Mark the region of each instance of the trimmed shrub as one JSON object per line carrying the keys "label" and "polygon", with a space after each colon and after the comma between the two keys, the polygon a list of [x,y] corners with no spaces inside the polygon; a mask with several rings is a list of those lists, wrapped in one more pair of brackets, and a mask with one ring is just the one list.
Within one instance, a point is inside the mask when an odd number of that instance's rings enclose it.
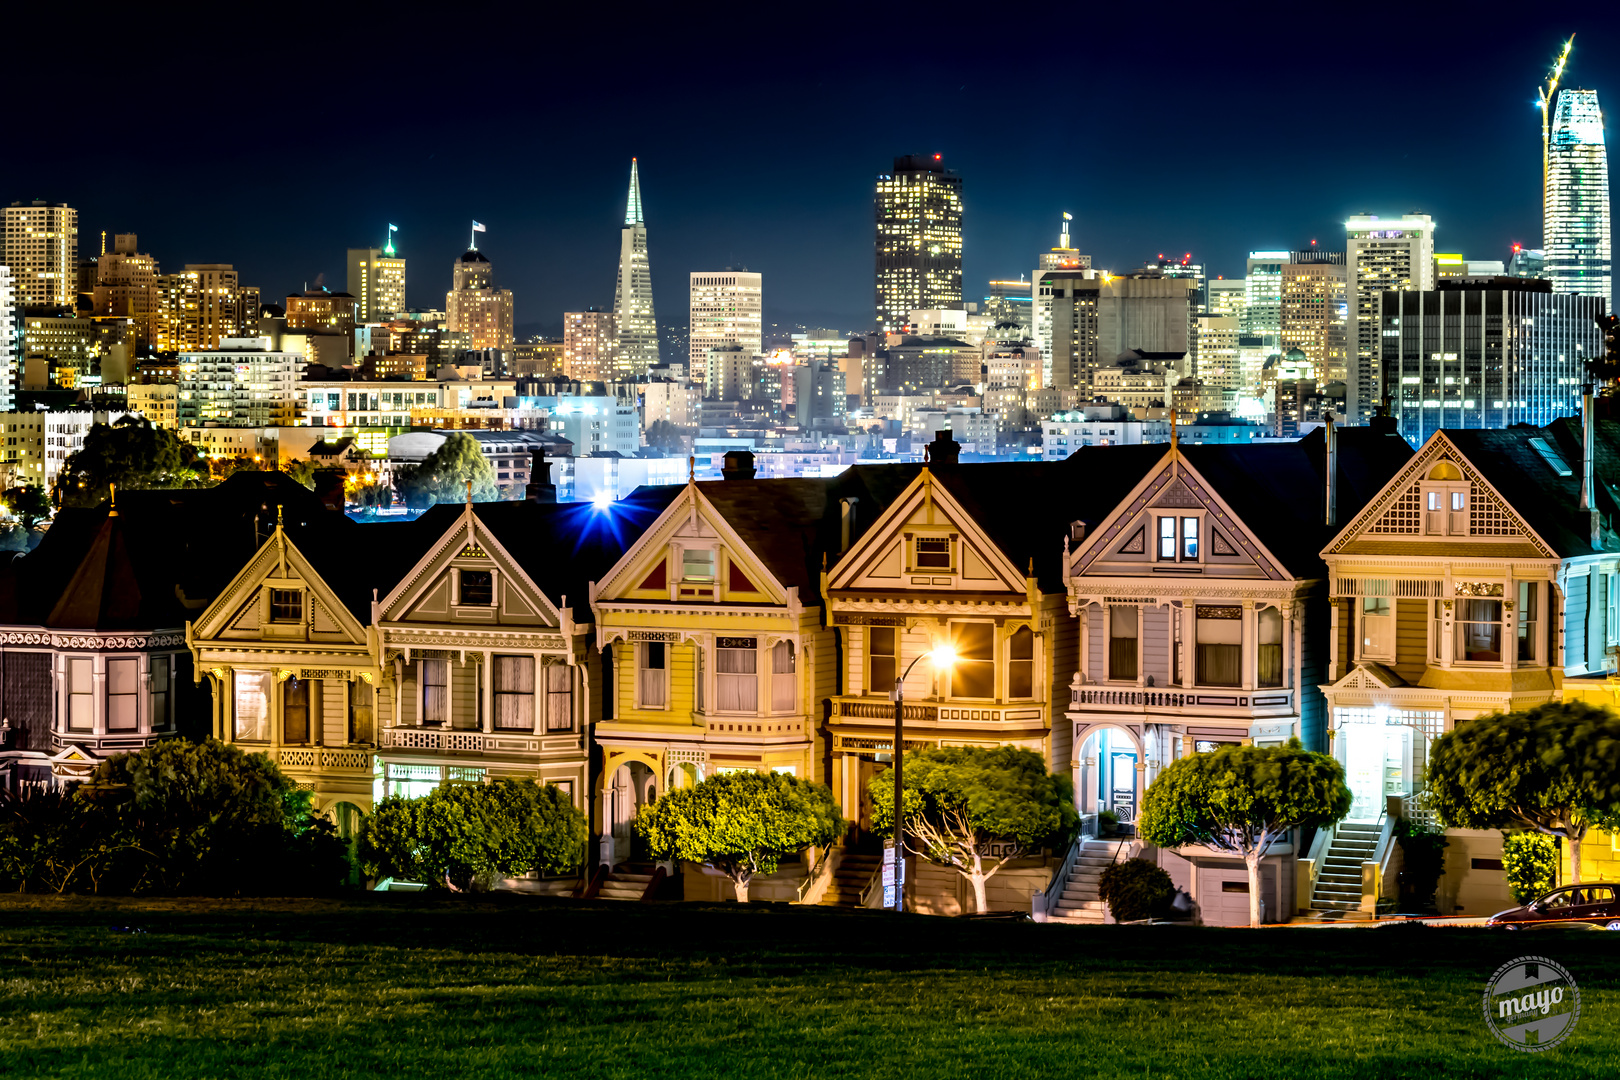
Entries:
{"label": "trimmed shrub", "polygon": [[1120,922],[1167,917],[1176,891],[1169,874],[1149,860],[1135,858],[1109,866],[1099,877],[1099,897],[1107,903],[1115,920]]}
{"label": "trimmed shrub", "polygon": [[1511,893],[1516,902],[1523,904],[1535,899],[1551,890],[1555,884],[1558,859],[1555,845],[1552,837],[1536,832],[1523,831],[1503,834],[1503,863]]}
{"label": "trimmed shrub", "polygon": [[1403,910],[1411,912],[1433,910],[1438,882],[1444,870],[1444,850],[1448,845],[1443,831],[1402,818],[1395,823],[1394,834],[1402,852],[1402,868],[1399,874],[1400,902]]}

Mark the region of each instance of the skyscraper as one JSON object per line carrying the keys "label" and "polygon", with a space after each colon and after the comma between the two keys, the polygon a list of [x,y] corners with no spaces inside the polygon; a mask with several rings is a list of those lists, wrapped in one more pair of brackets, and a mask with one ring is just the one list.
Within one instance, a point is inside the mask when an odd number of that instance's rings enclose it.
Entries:
{"label": "skyscraper", "polygon": [[356,300],[358,323],[383,322],[406,309],[406,260],[398,255],[391,239],[396,227],[389,224],[388,241],[382,249],[347,249],[347,290]]}
{"label": "skyscraper", "polygon": [[942,167],[940,154],[895,157],[891,174],[878,175],[875,191],[875,287],[877,328],[896,331],[904,325],[911,310],[953,308],[962,304],[962,225],[961,176]]}
{"label": "skyscraper", "polygon": [[1400,433],[1417,446],[1440,428],[1500,428],[1522,423],[1539,426],[1580,411],[1584,364],[1605,352],[1604,334],[1596,321],[1603,308],[1597,297],[1556,294],[1546,280],[1494,277],[1443,279],[1434,290],[1389,291],[1382,294],[1379,337],[1384,384],[1389,388]]}
{"label": "skyscraper", "polygon": [[154,349],[163,352],[219,349],[222,339],[256,336],[260,315],[260,295],[258,287],[240,285],[238,273],[231,264],[187,264],[182,272],[157,278],[157,308]]}
{"label": "skyscraper", "polygon": [[1050,297],[1053,353],[1050,364],[1051,386],[1090,394],[1096,370],[1112,363],[1127,349],[1188,357],[1195,345],[1189,338],[1194,280],[1187,278],[1167,278],[1156,272],[1114,276],[1093,276],[1090,270],[1078,269],[1045,271],[1037,284],[1040,293]]}
{"label": "skyscraper", "polygon": [[1299,349],[1312,364],[1319,383],[1339,382],[1347,379],[1347,312],[1345,252],[1312,250],[1290,252],[1290,261],[1282,267],[1280,350]]}
{"label": "skyscraper", "polygon": [[1031,337],[1042,358],[1041,387],[1054,387],[1052,365],[1053,346],[1052,331],[1053,299],[1049,288],[1042,288],[1042,279],[1045,272],[1052,270],[1067,270],[1079,272],[1076,276],[1085,277],[1091,276],[1091,258],[1072,246],[1071,233],[1072,214],[1063,212],[1059,246],[1038,256],[1038,265],[1032,278],[1031,321]]}
{"label": "skyscraper", "polygon": [[613,378],[614,358],[619,338],[616,316],[611,312],[590,308],[582,312],[564,312],[563,372],[570,379],[582,382],[608,381]]}
{"label": "skyscraper", "polygon": [[1609,308],[1612,291],[1611,221],[1609,183],[1601,114],[1595,90],[1565,88],[1558,91],[1546,153],[1544,196],[1544,226],[1545,276],[1552,281],[1554,292],[1597,297]]}
{"label": "skyscraper", "polygon": [[749,358],[763,352],[762,325],[762,274],[729,270],[721,272],[691,272],[690,277],[688,378],[700,385],[706,384],[706,365],[710,350],[723,345],[740,345]]}
{"label": "skyscraper", "polygon": [[16,324],[13,308],[14,299],[10,271],[7,266],[0,265],[0,412],[10,413],[14,406],[14,392],[19,382],[16,347]]}
{"label": "skyscraper", "polygon": [[510,350],[514,339],[514,312],[513,295],[510,290],[494,288],[492,266],[488,259],[474,246],[457,259],[453,267],[452,289],[446,296],[446,323],[448,330],[468,333],[470,348],[476,350],[493,349]]}
{"label": "skyscraper", "polygon": [[1364,425],[1385,394],[1380,373],[1380,331],[1379,316],[1382,294],[1387,291],[1430,290],[1434,288],[1435,260],[1434,235],[1436,224],[1428,214],[1406,214],[1399,218],[1381,219],[1374,215],[1355,215],[1346,222],[1347,238],[1346,266],[1349,342],[1352,349],[1347,380],[1346,421]]}
{"label": "skyscraper", "polygon": [[42,307],[72,308],[76,306],[77,276],[77,211],[64,204],[36,200],[28,203],[15,202],[4,210],[3,262],[10,268],[15,306],[19,308]]}
{"label": "skyscraper", "polygon": [[1281,332],[1281,303],[1283,268],[1289,261],[1289,251],[1251,251],[1247,260],[1242,330],[1244,336],[1263,339],[1266,345],[1275,346],[1279,344]]}
{"label": "skyscraper", "polygon": [[613,311],[618,321],[618,350],[615,359],[620,375],[635,377],[645,376],[650,368],[659,363],[659,342],[650,277],[647,232],[642,209],[637,160],[633,157],[624,225],[621,232],[621,249]]}
{"label": "skyscraper", "polygon": [[158,331],[160,296],[158,285],[159,266],[153,256],[137,252],[138,240],[136,233],[115,235],[115,251],[100,255],[97,266],[97,282],[92,292],[92,314],[99,316],[126,317],[131,320],[133,340],[125,342],[133,349],[149,349],[154,346]]}

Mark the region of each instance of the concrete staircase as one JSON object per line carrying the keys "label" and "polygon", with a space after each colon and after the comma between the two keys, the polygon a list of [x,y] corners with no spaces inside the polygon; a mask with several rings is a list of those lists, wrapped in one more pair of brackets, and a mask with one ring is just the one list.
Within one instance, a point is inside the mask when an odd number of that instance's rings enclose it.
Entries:
{"label": "concrete staircase", "polygon": [[1324,865],[1318,872],[1311,900],[1311,911],[1326,913],[1359,911],[1362,897],[1362,863],[1373,859],[1382,823],[1341,823],[1337,828],[1332,842],[1324,858]]}
{"label": "concrete staircase", "polygon": [[881,866],[881,856],[862,854],[845,851],[840,855],[827,888],[820,901],[820,905],[853,908],[860,906],[861,893]]}
{"label": "concrete staircase", "polygon": [[1106,920],[1105,905],[1098,896],[1098,881],[1102,872],[1109,866],[1125,857],[1120,848],[1128,844],[1127,840],[1084,840],[1054,910],[1047,915],[1050,922],[1081,924],[1102,924]]}
{"label": "concrete staircase", "polygon": [[653,871],[651,867],[646,867],[636,864],[622,864],[604,877],[596,898],[604,900],[641,901],[652,881]]}

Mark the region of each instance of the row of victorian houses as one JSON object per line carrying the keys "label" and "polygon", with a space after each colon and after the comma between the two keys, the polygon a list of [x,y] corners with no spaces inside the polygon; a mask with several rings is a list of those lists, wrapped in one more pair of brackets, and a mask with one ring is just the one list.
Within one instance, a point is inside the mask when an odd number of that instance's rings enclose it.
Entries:
{"label": "row of victorian houses", "polygon": [[[922,653],[948,642],[959,660],[947,673],[918,663],[903,687],[907,746],[1018,744],[1073,778],[1078,810],[1130,823],[1157,771],[1178,758],[1230,743],[1276,744],[1293,737],[1344,762],[1355,801],[1348,821],[1278,848],[1262,877],[1268,917],[1368,910],[1393,889],[1393,820],[1422,817],[1427,744],[1468,718],[1574,695],[1615,701],[1620,425],[1566,419],[1541,428],[1439,432],[1416,453],[1388,427],[1345,428],[1269,445],[1086,447],[1062,462],[962,465],[942,435],[926,464],[857,466],[832,479],[754,480],[749,454],[730,455],[724,480],[639,490],[610,507],[555,503],[540,461],[526,501],[437,506],[410,523],[359,524],[280,473],[239,473],[211,490],[119,492],[115,505],[61,512],[37,549],[0,570],[0,780],[13,789],[82,779],[105,756],[169,737],[210,735],[272,757],[347,834],[381,797],[422,794],[443,783],[527,776],[565,789],[592,822],[591,868],[629,881],[642,856],[629,824],[641,804],[723,770],[774,770],[829,783],[854,827],[818,865],[790,865],[755,894],[860,903],[874,865],[867,787],[892,756],[894,680]],[[1070,851],[1017,864],[992,880],[995,905],[1092,918],[1084,881],[1101,843],[1087,836]],[[1498,834],[1453,832],[1441,910],[1478,913],[1507,906]],[[1212,851],[1151,852],[1215,923],[1248,920],[1244,868]],[[914,903],[921,910],[960,911],[964,887],[952,876],[920,866]],[[687,869],[686,896],[725,896],[717,878]]]}

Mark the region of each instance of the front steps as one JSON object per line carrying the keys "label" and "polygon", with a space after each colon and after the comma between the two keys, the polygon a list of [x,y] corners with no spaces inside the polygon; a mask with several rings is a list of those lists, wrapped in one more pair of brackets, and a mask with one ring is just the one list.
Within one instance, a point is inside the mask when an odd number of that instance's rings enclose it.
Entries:
{"label": "front steps", "polygon": [[1098,897],[1098,881],[1102,872],[1115,862],[1124,860],[1125,854],[1121,849],[1130,844],[1129,840],[1083,840],[1081,850],[1072,866],[1054,910],[1047,914],[1048,921],[1061,923],[1102,925],[1106,920],[1106,906]]}
{"label": "front steps", "polygon": [[854,853],[846,851],[840,855],[832,874],[832,878],[819,902],[821,906],[855,908],[861,905],[861,894],[881,866],[881,856]]}
{"label": "front steps", "polygon": [[1332,842],[1324,858],[1324,864],[1318,872],[1310,906],[1313,912],[1327,914],[1360,912],[1362,896],[1362,864],[1373,859],[1381,829],[1380,823],[1341,823],[1337,828]]}

